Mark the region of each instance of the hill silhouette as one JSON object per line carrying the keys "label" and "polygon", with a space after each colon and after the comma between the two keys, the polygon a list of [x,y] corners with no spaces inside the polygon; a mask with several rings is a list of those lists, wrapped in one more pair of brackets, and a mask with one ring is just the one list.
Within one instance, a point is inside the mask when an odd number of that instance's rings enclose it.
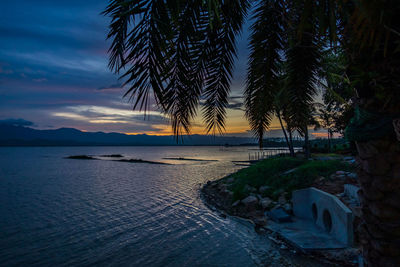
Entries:
{"label": "hill silhouette", "polygon": [[53,130],[39,130],[23,126],[7,124],[0,124],[0,146],[122,146],[151,145],[155,146],[164,145],[235,145],[254,143],[254,139],[243,137],[214,136],[202,135],[186,135],[182,137],[182,141],[177,144],[173,136],[161,136],[141,134],[135,135],[129,135],[121,133],[87,132],[83,132],[73,128],[61,128]]}

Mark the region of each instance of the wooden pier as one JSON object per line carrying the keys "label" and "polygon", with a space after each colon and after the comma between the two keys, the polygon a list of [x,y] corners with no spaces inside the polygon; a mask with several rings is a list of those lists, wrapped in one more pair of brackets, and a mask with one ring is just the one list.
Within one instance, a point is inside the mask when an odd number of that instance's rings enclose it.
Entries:
{"label": "wooden pier", "polygon": [[[248,156],[250,157],[248,158],[249,162],[262,160],[273,156],[280,155],[288,155],[290,154],[290,150],[286,148],[265,148],[257,151],[251,152],[249,152]],[[295,152],[301,150],[301,148],[294,148]]]}

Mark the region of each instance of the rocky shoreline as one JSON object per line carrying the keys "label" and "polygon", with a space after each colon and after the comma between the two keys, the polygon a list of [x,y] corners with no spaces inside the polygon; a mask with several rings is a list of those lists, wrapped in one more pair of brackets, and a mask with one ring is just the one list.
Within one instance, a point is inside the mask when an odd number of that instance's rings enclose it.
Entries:
{"label": "rocky shoreline", "polygon": [[[303,254],[304,256],[321,262],[321,266],[327,264],[331,266],[358,266],[357,261],[357,256],[359,252],[356,248],[352,248],[339,250],[330,250],[307,252],[301,251],[294,247],[283,239],[279,235],[268,228],[268,219],[265,213],[272,209],[279,208],[283,208],[288,214],[292,214],[292,206],[287,192],[282,192],[277,200],[273,200],[267,197],[262,197],[264,190],[269,189],[262,186],[258,189],[250,186],[246,189],[251,193],[243,199],[234,201],[234,193],[228,188],[235,182],[233,177],[228,176],[215,181],[210,181],[201,187],[201,195],[206,204],[218,210],[223,217],[230,216],[234,216],[250,220],[255,226],[255,231],[267,234],[269,239],[277,244],[277,248],[291,251],[298,254]],[[325,184],[322,179],[315,184],[324,187]]]}

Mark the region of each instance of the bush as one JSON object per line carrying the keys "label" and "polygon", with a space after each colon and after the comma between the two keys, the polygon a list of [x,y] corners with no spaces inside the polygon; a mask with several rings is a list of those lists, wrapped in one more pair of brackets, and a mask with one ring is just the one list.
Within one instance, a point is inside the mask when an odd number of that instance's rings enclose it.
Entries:
{"label": "bush", "polygon": [[[302,159],[285,157],[285,158],[267,159],[257,163],[254,165],[244,169],[242,169],[230,176],[231,177],[235,178],[234,182],[230,187],[234,194],[233,195],[234,201],[245,198],[250,193],[245,190],[246,185],[254,187],[258,189],[261,186],[266,185],[270,188],[262,195],[267,196],[273,199],[277,199],[282,192],[288,192],[290,195],[293,190],[295,190],[311,186],[316,179],[321,176],[329,177],[333,173],[339,170],[349,171],[351,169],[350,165],[339,160],[314,161],[310,161]],[[287,171],[294,169],[290,173],[286,173]]]}

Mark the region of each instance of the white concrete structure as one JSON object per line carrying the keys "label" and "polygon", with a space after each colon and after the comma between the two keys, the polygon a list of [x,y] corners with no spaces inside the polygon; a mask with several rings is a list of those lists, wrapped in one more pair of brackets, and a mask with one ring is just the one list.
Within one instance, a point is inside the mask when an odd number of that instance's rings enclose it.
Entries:
{"label": "white concrete structure", "polygon": [[293,212],[296,217],[313,221],[316,225],[324,230],[340,242],[348,246],[353,245],[353,216],[351,210],[347,207],[335,196],[312,187],[295,191],[292,194]]}
{"label": "white concrete structure", "polygon": [[358,192],[360,189],[359,187],[351,184],[345,184],[344,187],[344,195],[347,197],[356,201],[358,205],[360,204],[359,195],[358,197]]}

